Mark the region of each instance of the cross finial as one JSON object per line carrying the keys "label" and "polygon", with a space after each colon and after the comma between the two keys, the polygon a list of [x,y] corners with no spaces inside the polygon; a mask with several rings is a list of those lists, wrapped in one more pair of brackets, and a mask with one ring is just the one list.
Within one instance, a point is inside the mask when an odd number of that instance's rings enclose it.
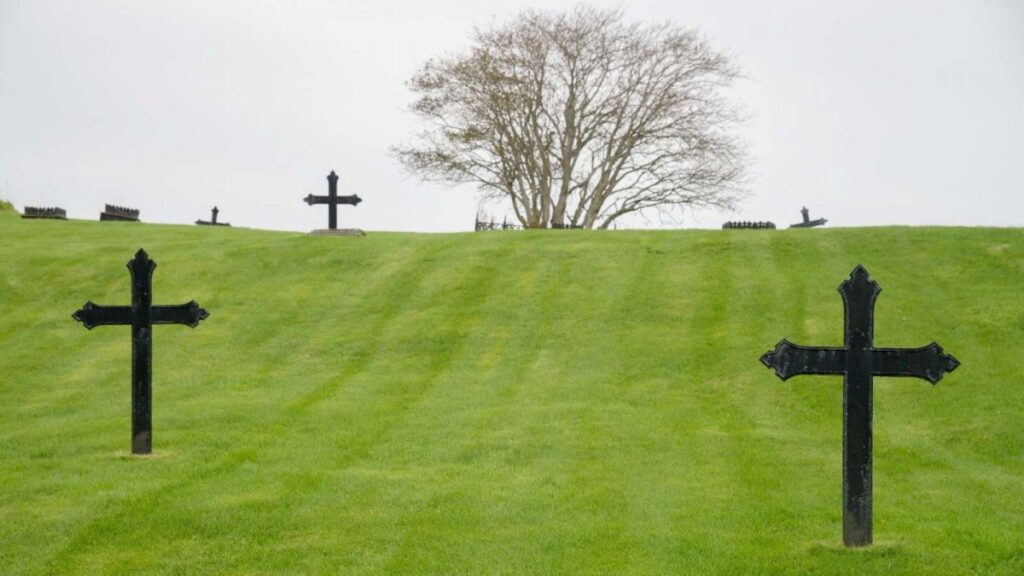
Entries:
{"label": "cross finial", "polygon": [[[878,282],[872,280],[863,264],[857,264],[851,273],[849,278],[839,285],[839,292],[843,295],[843,299],[849,306],[853,301],[863,299],[869,306],[873,307],[874,298],[878,298],[883,289]],[[847,317],[849,321],[850,316],[848,311]]]}
{"label": "cross finial", "polygon": [[155,262],[151,260],[148,254],[144,249],[140,248],[132,259],[127,264],[127,266],[134,278],[136,274],[141,274],[152,273],[156,266]]}
{"label": "cross finial", "polygon": [[851,272],[850,276],[851,280],[854,280],[860,282],[864,282],[868,281],[869,277],[869,273],[863,265],[864,264],[857,264]]}
{"label": "cross finial", "polygon": [[839,287],[839,291],[845,294],[849,292],[856,291],[872,292],[876,295],[881,292],[881,288],[875,281],[871,280],[869,273],[862,264],[858,264],[851,272],[849,278],[841,283]]}

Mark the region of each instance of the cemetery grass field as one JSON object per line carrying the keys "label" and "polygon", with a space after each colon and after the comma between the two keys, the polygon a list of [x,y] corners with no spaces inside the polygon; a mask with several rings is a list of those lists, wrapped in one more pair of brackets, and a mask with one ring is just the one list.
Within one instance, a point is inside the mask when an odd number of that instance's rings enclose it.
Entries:
{"label": "cemetery grass field", "polygon": [[[443,234],[372,233],[361,239],[225,228],[72,221],[25,221],[6,211],[0,222],[0,574],[1022,574],[1024,561],[1024,229],[894,228],[755,231],[544,231]],[[800,376],[783,383],[757,360],[782,337],[807,345],[842,345],[842,302],[836,288],[860,262],[883,288],[876,309],[875,345],[914,348],[935,340],[964,364],[936,386],[917,379],[875,378],[875,546],[851,551],[841,546],[842,377]],[[131,297],[126,262],[140,246],[155,259],[154,304],[179,304],[195,299],[212,314],[198,328],[154,327],[154,455],[130,458],[130,331],[126,326],[85,329],[69,316],[86,301],[126,305]]]}

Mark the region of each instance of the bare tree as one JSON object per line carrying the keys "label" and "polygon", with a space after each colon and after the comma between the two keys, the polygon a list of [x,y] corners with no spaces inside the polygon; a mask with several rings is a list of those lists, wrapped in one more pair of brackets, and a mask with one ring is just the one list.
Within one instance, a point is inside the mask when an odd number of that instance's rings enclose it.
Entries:
{"label": "bare tree", "polygon": [[678,208],[733,207],[742,194],[743,149],[731,132],[737,120],[736,109],[722,93],[739,74],[727,56],[711,49],[698,32],[671,24],[625,23],[621,12],[579,7],[568,13],[524,12],[503,26],[475,31],[471,48],[466,53],[429,60],[408,83],[418,97],[411,107],[427,124],[414,144],[394,149],[405,167],[423,178],[454,183],[476,183],[486,197],[508,199],[522,226],[538,228],[565,225],[606,228],[622,215],[652,209],[670,212]]}

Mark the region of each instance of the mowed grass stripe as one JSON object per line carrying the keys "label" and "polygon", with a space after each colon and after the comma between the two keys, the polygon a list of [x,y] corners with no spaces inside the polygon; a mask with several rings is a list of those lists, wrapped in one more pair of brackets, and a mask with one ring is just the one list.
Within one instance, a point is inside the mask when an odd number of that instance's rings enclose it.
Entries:
{"label": "mowed grass stripe", "polygon": [[[0,305],[0,483],[0,563],[5,573],[637,573],[890,574],[1020,573],[1024,568],[1020,541],[1024,464],[1021,456],[1022,362],[1010,353],[1024,331],[1024,233],[1018,230],[886,228],[759,232],[613,232],[561,231],[450,235],[374,234],[352,242],[287,233],[71,222],[44,227],[0,216]],[[835,287],[860,261],[883,286],[876,334],[879,345],[918,346],[936,338],[966,364],[937,387],[911,379],[879,379],[876,394],[876,540],[871,550],[848,551],[839,546],[842,378],[808,376],[781,383],[756,358],[783,336],[805,344],[839,345],[843,308]],[[128,338],[119,328],[87,332],[66,317],[87,298],[116,304],[128,301],[126,259],[141,245],[158,261],[155,300],[168,304],[195,298],[214,313],[198,330],[162,326],[156,335],[156,458],[128,459]],[[39,361],[43,349],[61,350],[52,362]]]}

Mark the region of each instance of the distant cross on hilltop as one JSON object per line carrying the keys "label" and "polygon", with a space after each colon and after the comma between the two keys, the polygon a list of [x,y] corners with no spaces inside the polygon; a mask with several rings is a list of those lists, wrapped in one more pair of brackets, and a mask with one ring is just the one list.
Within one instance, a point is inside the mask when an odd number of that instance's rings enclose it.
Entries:
{"label": "distant cross on hilltop", "polygon": [[806,207],[802,207],[801,212],[802,218],[802,222],[790,225],[790,228],[807,228],[821,226],[827,223],[827,219],[821,218],[812,221],[809,216],[809,211]]}
{"label": "distant cross on hilltop", "polygon": [[337,191],[337,183],[339,178],[333,170],[327,177],[329,184],[329,192],[328,196],[321,196],[310,194],[303,200],[311,206],[318,204],[327,204],[329,209],[329,230],[337,230],[337,207],[339,204],[356,206],[362,201],[358,195],[338,196]]}

